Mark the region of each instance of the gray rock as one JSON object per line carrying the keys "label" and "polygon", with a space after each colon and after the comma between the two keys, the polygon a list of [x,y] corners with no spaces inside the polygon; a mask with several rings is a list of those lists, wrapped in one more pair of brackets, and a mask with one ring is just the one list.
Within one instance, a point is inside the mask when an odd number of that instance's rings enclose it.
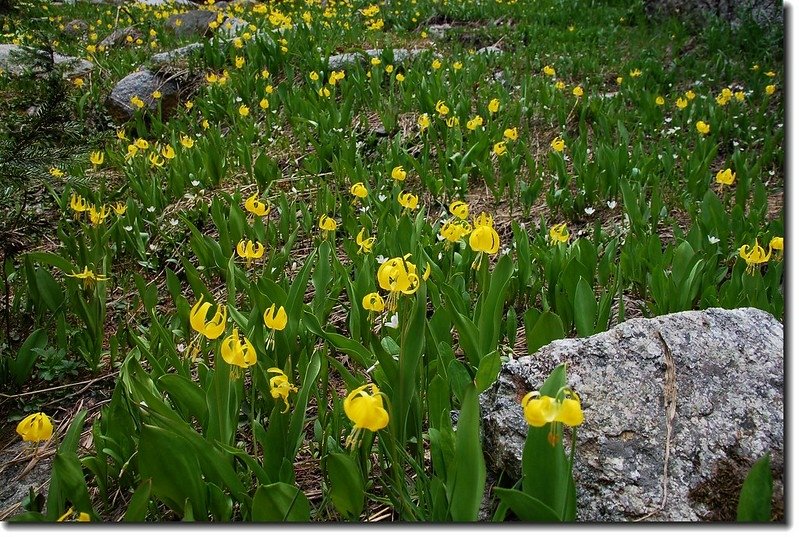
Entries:
{"label": "gray rock", "polygon": [[477,54],[490,55],[497,54],[501,54],[504,52],[499,47],[492,45],[490,46],[484,47],[477,50]]}
{"label": "gray rock", "polygon": [[[179,88],[175,81],[162,75],[144,69],[129,74],[117,83],[106,101],[106,105],[112,117],[119,122],[124,122],[132,118],[137,110],[130,102],[132,97],[137,96],[144,102],[147,109],[151,111],[156,110],[160,101],[163,116],[168,116],[177,106],[179,99]],[[159,101],[152,97],[152,93],[157,90],[163,94]]]}
{"label": "gray rock", "polygon": [[[46,72],[46,65],[50,64],[50,59],[45,51],[11,44],[0,44],[0,68],[14,76],[18,76],[24,73],[29,68],[35,73],[40,74]],[[63,77],[71,78],[83,75],[93,70],[93,64],[86,60],[54,53],[52,58],[54,65],[63,70]]]}
{"label": "gray rock", "polygon": [[[330,56],[328,60],[328,65],[329,69],[337,70],[347,66],[352,65],[372,57],[379,57],[383,55],[383,49],[370,49],[362,52],[358,52],[338,54]],[[393,49],[393,62],[400,63],[409,60],[426,50],[427,49]]]}
{"label": "gray rock", "polygon": [[[683,312],[650,319],[633,319],[590,338],[556,340],[534,354],[505,364],[495,385],[483,394],[481,403],[487,452],[496,470],[504,470],[513,480],[521,475],[521,456],[527,428],[519,402],[524,393],[538,388],[557,364],[567,363],[567,382],[581,395],[586,422],[579,428],[574,474],[577,486],[577,520],[598,522],[634,520],[654,512],[649,521],[693,521],[722,518],[723,509],[734,517],[737,493],[719,492],[739,488],[752,462],[767,453],[771,453],[777,503],[782,496],[784,407],[783,325],[768,313],[752,308],[729,310],[717,309]],[[673,358],[676,392],[676,413],[672,419],[666,502],[662,511],[664,464],[668,423],[664,399],[667,353]],[[739,468],[730,478],[729,467]]]}
{"label": "gray rock", "polygon": [[223,37],[230,38],[236,37],[242,32],[246,30],[250,23],[242,19],[234,17],[229,17],[220,26],[217,33]]}
{"label": "gray rock", "polygon": [[151,57],[151,61],[157,64],[167,63],[187,57],[198,51],[202,50],[204,46],[202,43],[193,43],[180,48],[156,54]]}
{"label": "gray rock", "polygon": [[168,18],[165,26],[178,36],[183,37],[195,35],[200,36],[209,36],[214,32],[208,25],[217,18],[217,13],[213,11],[197,9],[173,15]]}
{"label": "gray rock", "polygon": [[452,25],[447,23],[443,24],[437,24],[429,26],[427,30],[428,35],[431,39],[440,40],[444,38],[446,34],[446,32],[452,28]]}
{"label": "gray rock", "polygon": [[[185,6],[191,6],[196,5],[189,0],[135,0],[138,2],[143,3],[147,5],[154,6],[166,6],[170,4],[180,5]],[[123,1],[125,0],[112,0],[115,2]],[[98,0],[101,2],[109,0]],[[97,0],[93,0],[94,2],[99,1]]]}
{"label": "gray rock", "polygon": [[128,43],[127,39],[129,35],[134,40],[143,38],[141,32],[134,28],[129,26],[115,30],[99,43],[107,48],[112,48],[127,45]]}
{"label": "gray rock", "polygon": [[84,21],[80,19],[75,19],[65,24],[64,29],[64,33],[68,35],[74,36],[78,36],[85,35],[88,30],[88,24]]}
{"label": "gray rock", "polygon": [[645,0],[644,5],[646,13],[650,18],[676,16],[701,24],[709,17],[717,17],[729,22],[734,26],[751,21],[762,27],[784,27],[784,21],[782,7],[782,3],[775,0]]}

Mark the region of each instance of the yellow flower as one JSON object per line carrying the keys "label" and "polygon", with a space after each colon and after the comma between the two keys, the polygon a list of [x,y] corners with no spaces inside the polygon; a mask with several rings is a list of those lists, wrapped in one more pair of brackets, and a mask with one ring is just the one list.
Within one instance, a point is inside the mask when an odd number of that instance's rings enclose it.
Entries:
{"label": "yellow flower", "polygon": [[162,93],[158,90],[154,90],[156,91],[153,91],[151,95],[152,95],[153,99],[159,100],[162,96]]}
{"label": "yellow flower", "polygon": [[243,104],[238,108],[238,112],[241,117],[245,117],[249,115],[250,110],[248,109],[250,108]]}
{"label": "yellow flower", "polygon": [[509,128],[504,130],[503,135],[503,137],[511,141],[516,141],[518,138],[518,131],[516,127],[512,128]]}
{"label": "yellow flower", "polygon": [[432,68],[435,70],[437,70],[441,68],[442,66],[442,62],[438,59],[437,58],[433,60],[432,64]]}
{"label": "yellow flower", "polygon": [[397,257],[389,259],[382,263],[377,272],[378,283],[382,289],[389,291],[389,295],[387,305],[388,311],[395,311],[398,297],[400,293],[408,295],[414,294],[418,288],[420,283],[419,278],[416,272],[416,266],[407,260],[410,255],[409,253],[403,258]]}
{"label": "yellow flower", "polygon": [[116,135],[119,140],[127,140],[126,132],[125,132],[124,128],[121,128],[116,131]]}
{"label": "yellow flower", "polygon": [[634,69],[629,72],[630,77],[635,78],[640,77],[642,73],[642,71],[638,69]]}
{"label": "yellow flower", "polygon": [[681,110],[686,108],[688,104],[688,103],[687,99],[681,97],[677,99],[676,104],[677,108]]}
{"label": "yellow flower", "polygon": [[771,78],[772,78],[776,76],[776,73],[773,71],[769,71],[764,74],[768,77]]}
{"label": "yellow flower", "polygon": [[28,416],[18,423],[15,431],[21,436],[23,441],[30,442],[38,442],[47,440],[51,438],[53,431],[53,425],[52,421],[46,414],[39,412]]}
{"label": "yellow flower", "polygon": [[450,203],[449,208],[450,213],[462,220],[468,219],[469,207],[467,203],[462,201],[457,200]]}
{"label": "yellow flower", "polygon": [[253,259],[260,259],[264,254],[265,250],[264,245],[257,241],[253,242],[251,239],[246,241],[242,239],[236,246],[236,253],[242,258],[246,259],[248,267]]}
{"label": "yellow flower", "polygon": [[385,71],[387,74],[391,74],[394,70],[394,66],[390,64],[385,67]]}
{"label": "yellow flower", "polygon": [[421,131],[423,131],[429,127],[430,125],[430,121],[429,116],[427,113],[423,113],[425,114],[420,115],[417,121],[417,125],[418,125]]}
{"label": "yellow flower", "polygon": [[701,120],[696,122],[696,128],[699,133],[703,135],[707,135],[710,131],[710,125]]}
{"label": "yellow flower", "polygon": [[309,76],[309,78],[313,81],[318,81],[319,79],[319,75],[316,71],[312,71]]}
{"label": "yellow flower", "polygon": [[736,174],[729,168],[724,170],[719,170],[716,175],[716,183],[723,185],[732,185],[736,178]]}
{"label": "yellow flower", "polygon": [[320,87],[317,93],[321,97],[329,97],[331,93],[329,89],[326,87]]}
{"label": "yellow flower", "polygon": [[385,309],[385,305],[384,301],[380,295],[376,292],[372,292],[364,296],[362,300],[362,304],[363,308],[369,311],[380,313]]}
{"label": "yellow flower", "polygon": [[73,85],[78,88],[82,88],[84,86],[84,82],[82,78],[78,77],[73,81]]}
{"label": "yellow flower", "polygon": [[730,100],[728,96],[723,93],[716,96],[715,101],[721,106],[725,106],[729,101]]}
{"label": "yellow flower", "polygon": [[409,192],[402,191],[398,195],[398,201],[400,205],[409,210],[415,210],[418,204],[418,197]]}
{"label": "yellow flower", "polygon": [[498,111],[500,107],[500,101],[496,98],[494,98],[489,102],[488,107],[489,112],[493,114],[494,113],[498,112]]}
{"label": "yellow flower", "polygon": [[584,92],[581,86],[576,86],[572,91],[572,92],[574,96],[579,98],[580,97],[584,94]]}
{"label": "yellow flower", "polygon": [[258,191],[251,196],[245,200],[244,206],[246,210],[255,215],[261,217],[268,215],[271,209],[268,205],[258,200]]}
{"label": "yellow flower", "polygon": [[112,206],[113,211],[119,216],[120,216],[124,215],[127,209],[127,204],[126,206],[125,202],[119,201],[121,202],[118,202]]}
{"label": "yellow flower", "polygon": [[535,427],[540,427],[553,422],[558,410],[558,405],[555,399],[547,395],[542,396],[537,392],[530,392],[524,396],[521,402],[526,420],[529,425]]}
{"label": "yellow flower", "polygon": [[110,210],[103,204],[98,211],[95,206],[91,205],[89,208],[89,217],[92,225],[96,226],[104,222],[106,218],[110,213]]}
{"label": "yellow flower", "polygon": [[75,517],[75,512],[73,507],[71,507],[55,521],[60,522],[89,522],[91,519],[89,513],[80,512],[79,511]]}
{"label": "yellow flower", "polygon": [[69,277],[74,277],[83,280],[85,289],[91,289],[96,282],[108,280],[108,278],[100,274],[96,274],[91,270],[84,266],[84,270],[79,273],[71,273],[66,275]]}
{"label": "yellow flower", "polygon": [[[253,365],[257,362],[257,356],[255,348],[249,340],[245,337],[239,337],[238,329],[234,328],[232,334],[228,336],[223,340],[220,348],[222,357],[225,362],[229,364],[240,368],[245,369]],[[236,373],[231,373],[231,376],[235,377]]]}
{"label": "yellow flower", "polygon": [[570,234],[566,227],[566,223],[560,223],[552,226],[549,231],[549,235],[551,244],[562,243],[567,242],[569,238]]}
{"label": "yellow flower", "polygon": [[565,397],[560,403],[557,415],[556,414],[555,421],[563,423],[568,426],[573,427],[581,425],[584,421],[584,417],[579,396],[573,391],[567,388],[563,390]]}
{"label": "yellow flower", "polygon": [[449,113],[449,109],[446,105],[443,100],[439,100],[436,105],[435,109],[442,117],[447,115]]}
{"label": "yellow flower", "polygon": [[64,172],[58,168],[56,167],[51,167],[49,171],[50,175],[57,178],[64,176]]}
{"label": "yellow flower", "polygon": [[460,241],[465,236],[472,232],[472,226],[467,222],[452,222],[448,221],[440,229],[439,234],[447,241],[447,248],[451,244]]}
{"label": "yellow flower", "polygon": [[395,77],[398,82],[402,82],[405,80],[405,76],[401,73],[397,73],[395,76]]}
{"label": "yellow flower", "polygon": [[463,66],[462,62],[458,61],[457,61],[453,63],[453,70],[456,71],[460,70]]}
{"label": "yellow flower", "polygon": [[655,104],[658,106],[663,106],[665,103],[665,99],[661,96],[657,96],[655,100]]}
{"label": "yellow flower", "polygon": [[469,130],[475,130],[479,127],[483,125],[483,120],[481,116],[477,115],[476,116],[468,121],[467,120],[467,125],[466,125]]}
{"label": "yellow flower", "polygon": [[498,142],[493,145],[493,153],[500,157],[503,155],[507,152],[506,144],[505,140]]}
{"label": "yellow flower", "polygon": [[218,82],[219,78],[217,74],[212,72],[207,74],[206,75],[206,79],[210,84],[214,84]]}
{"label": "yellow flower", "polygon": [[776,236],[771,239],[769,244],[769,248],[777,251],[782,252],[784,248],[784,241],[783,237]]}
{"label": "yellow flower", "polygon": [[691,90],[687,90],[684,95],[688,101],[689,101],[693,100],[696,96],[696,94]]}
{"label": "yellow flower", "polygon": [[224,305],[218,305],[215,313],[212,319],[207,322],[205,320],[208,312],[211,307],[211,303],[204,301],[202,295],[197,303],[192,308],[190,314],[190,324],[193,329],[199,333],[212,340],[217,339],[225,330],[227,318],[227,307]]}
{"label": "yellow flower", "polygon": [[[500,241],[497,231],[493,228],[493,218],[483,211],[473,222],[473,229],[469,238],[469,244],[472,250],[476,252],[483,252],[492,255],[499,251]],[[475,262],[479,267],[479,260]]]}
{"label": "yellow flower", "polygon": [[154,152],[150,154],[148,158],[152,167],[162,167],[165,163],[164,159],[160,157],[160,155],[156,152]]}
{"label": "yellow flower", "polygon": [[406,179],[407,173],[402,166],[396,166],[392,169],[391,176],[393,180],[399,181],[403,181]]}
{"label": "yellow flower", "polygon": [[208,129],[210,128],[210,124],[208,120],[209,119],[203,119],[201,123],[202,128],[207,130]]}
{"label": "yellow flower", "polygon": [[553,139],[550,145],[553,150],[559,153],[564,151],[565,147],[565,141],[560,137],[555,137],[557,138]]}
{"label": "yellow flower", "polygon": [[322,236],[324,240],[330,232],[335,232],[337,225],[336,221],[332,218],[326,215],[321,215],[319,218],[318,225],[322,232]]}
{"label": "yellow flower", "polygon": [[[366,384],[350,392],[344,401],[343,406],[346,415],[354,424],[353,430],[347,439],[345,446],[356,445],[358,434],[362,429],[367,429],[372,432],[376,432],[386,427],[389,422],[389,416],[383,405],[382,394],[375,384]],[[371,394],[367,390],[371,390]]]}
{"label": "yellow flower", "polygon": [[775,93],[776,89],[776,85],[772,85],[767,85],[765,89],[765,93],[768,95],[771,95]]}
{"label": "yellow flower", "polygon": [[175,158],[176,154],[173,147],[169,144],[167,144],[162,148],[161,153],[165,159],[171,160]]}
{"label": "yellow flower", "polygon": [[275,312],[276,304],[272,304],[269,308],[266,309],[263,315],[263,318],[265,326],[270,329],[280,331],[284,330],[287,324],[287,314],[284,307],[280,306]]}
{"label": "yellow flower", "polygon": [[372,57],[370,61],[371,65],[373,66],[377,66],[381,64],[381,59],[376,57]]}
{"label": "yellow flower", "polygon": [[145,105],[144,101],[139,97],[135,95],[130,98],[130,103],[138,109],[142,109]]}
{"label": "yellow flower", "polygon": [[745,99],[745,93],[742,91],[738,91],[734,93],[734,95],[735,99],[739,102],[743,102]]}
{"label": "yellow flower", "polygon": [[618,76],[616,79],[617,86],[622,84],[624,79],[623,78],[622,76]]}
{"label": "yellow flower", "polygon": [[104,153],[101,151],[95,151],[91,153],[90,158],[90,162],[95,166],[99,166],[103,164],[104,160]]}
{"label": "yellow flower", "polygon": [[446,118],[446,122],[447,126],[451,128],[459,125],[459,120],[457,117],[453,116],[447,119]]}
{"label": "yellow flower", "polygon": [[555,70],[552,66],[548,65],[545,65],[542,71],[544,75],[549,76],[551,77],[556,75],[556,71]]}
{"label": "yellow flower", "polygon": [[359,247],[358,253],[370,253],[376,238],[374,237],[364,237],[366,230],[364,227],[359,232],[356,238],[356,242]]}
{"label": "yellow flower", "polygon": [[245,61],[244,57],[240,56],[236,56],[235,61],[235,67],[239,69],[244,66],[245,62]]}
{"label": "yellow flower", "polygon": [[275,399],[283,398],[285,406],[284,413],[289,410],[288,398],[291,392],[297,392],[298,388],[289,382],[287,375],[279,368],[274,367],[267,369],[267,373],[272,373],[276,376],[272,376],[269,381],[270,385],[270,395]]}
{"label": "yellow flower", "polygon": [[350,193],[356,198],[364,199],[368,196],[368,191],[365,186],[363,182],[359,182],[352,185],[350,189]]}
{"label": "yellow flower", "polygon": [[754,274],[757,265],[768,262],[771,256],[773,246],[769,245],[768,253],[759,245],[756,238],[754,246],[750,247],[747,245],[740,246],[739,253],[740,257],[744,259],[747,264],[746,272],[750,274]]}
{"label": "yellow flower", "polygon": [[559,90],[561,90],[565,89],[565,83],[562,81],[557,81],[555,84],[555,88]]}
{"label": "yellow flower", "polygon": [[180,138],[180,142],[183,147],[187,149],[189,149],[193,147],[194,143],[194,139],[187,135],[182,135]]}

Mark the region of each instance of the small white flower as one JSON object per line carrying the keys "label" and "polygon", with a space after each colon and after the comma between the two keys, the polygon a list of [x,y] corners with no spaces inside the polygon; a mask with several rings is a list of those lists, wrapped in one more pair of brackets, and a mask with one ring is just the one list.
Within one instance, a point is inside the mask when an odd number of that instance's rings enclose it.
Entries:
{"label": "small white flower", "polygon": [[181,343],[179,343],[176,347],[177,352],[180,353],[184,352],[185,348],[186,348],[185,344]]}
{"label": "small white flower", "polygon": [[194,180],[190,182],[193,187],[196,187],[200,185],[200,182],[197,180]]}
{"label": "small white flower", "polygon": [[613,208],[614,210],[617,205],[617,204],[616,200],[610,200],[612,201],[608,201],[607,204],[608,208],[612,210]]}
{"label": "small white flower", "polygon": [[392,328],[398,328],[399,324],[399,320],[398,315],[397,313],[394,313],[391,318],[389,322],[385,323],[385,326]]}
{"label": "small white flower", "polygon": [[708,240],[710,243],[711,244],[715,244],[721,241],[720,240],[720,239],[714,236],[710,235],[708,235]]}
{"label": "small white flower", "polygon": [[154,206],[151,206],[147,208],[147,210],[148,212],[153,213],[157,210],[156,209]]}
{"label": "small white flower", "polygon": [[170,219],[170,224],[173,226],[177,226],[179,222],[179,220],[174,218],[172,219]]}
{"label": "small white flower", "polygon": [[504,248],[500,251],[500,255],[506,255],[510,252],[510,248],[506,248],[508,247]]}
{"label": "small white flower", "polygon": [[591,215],[595,212],[595,209],[592,207],[586,207],[584,210],[585,213],[590,216]]}
{"label": "small white flower", "polygon": [[133,228],[132,226],[124,226],[124,230],[130,232],[134,229]]}
{"label": "small white flower", "polygon": [[382,202],[386,200],[387,198],[387,196],[383,194],[379,194],[378,197],[379,201]]}
{"label": "small white flower", "polygon": [[387,261],[389,259],[381,255],[377,255],[379,256],[376,256],[376,261],[381,264]]}

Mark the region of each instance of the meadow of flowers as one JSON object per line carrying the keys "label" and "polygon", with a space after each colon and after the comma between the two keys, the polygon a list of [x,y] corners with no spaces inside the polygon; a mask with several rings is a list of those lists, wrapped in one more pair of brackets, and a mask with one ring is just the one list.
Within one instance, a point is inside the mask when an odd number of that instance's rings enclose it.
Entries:
{"label": "meadow of flowers", "polygon": [[[609,0],[396,0],[387,2],[288,0],[199,5],[20,2],[19,11],[0,22],[0,42],[54,49],[93,62],[90,74],[46,79],[61,91],[65,131],[31,164],[33,180],[7,186],[4,218],[16,226],[4,249],[0,367],[5,419],[38,458],[53,460],[49,486],[33,493],[17,520],[164,521],[477,520],[483,505],[489,519],[574,520],[573,440],[586,416],[563,366],[519,402],[530,426],[521,482],[488,481],[480,431],[480,394],[495,381],[503,363],[563,337],[587,337],[631,318],[713,307],[755,306],[783,319],[784,151],[782,38],[748,25],[647,22],[640,3]],[[176,105],[167,106],[160,91],[131,96],[132,118],[123,122],[109,117],[104,102],[116,83],[154,55],[195,42],[203,46],[167,67],[183,83]],[[0,73],[0,141],[8,148],[43,79]],[[217,12],[210,30],[219,31],[231,17],[247,21],[228,36],[181,35],[165,25],[171,15],[197,8]],[[142,35],[114,46],[98,45],[111,31],[130,25]],[[366,50],[377,51],[331,69],[328,57]],[[64,31],[74,18],[89,24],[83,35]],[[97,395],[88,409],[78,403],[87,392]]]}

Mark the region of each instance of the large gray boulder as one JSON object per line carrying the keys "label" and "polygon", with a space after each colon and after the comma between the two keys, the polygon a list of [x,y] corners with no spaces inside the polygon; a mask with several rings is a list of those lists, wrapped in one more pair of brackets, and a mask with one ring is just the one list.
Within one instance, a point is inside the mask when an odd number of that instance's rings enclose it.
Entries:
{"label": "large gray boulder", "polygon": [[[106,105],[110,114],[119,122],[124,122],[132,118],[137,110],[131,103],[131,99],[136,96],[142,100],[149,111],[156,111],[160,100],[162,115],[166,117],[172,113],[179,103],[179,88],[177,82],[169,76],[143,69],[129,74],[117,83],[106,101]],[[157,89],[163,95],[157,100],[151,96]]]}
{"label": "large gray boulder", "polygon": [[[365,62],[368,58],[379,57],[383,56],[383,49],[369,49],[362,52],[357,52],[337,54],[330,56],[327,63],[329,69],[336,70],[362,62]],[[393,59],[394,63],[401,63],[412,59],[427,49],[405,49],[399,48],[393,50]]]}
{"label": "large gray boulder", "polygon": [[178,36],[182,37],[191,36],[209,36],[213,34],[213,29],[208,25],[218,17],[215,11],[196,9],[170,16],[166,22],[166,27]]}
{"label": "large gray boulder", "polygon": [[128,37],[132,38],[134,43],[136,39],[140,39],[143,37],[141,32],[131,26],[116,29],[103,39],[100,44],[107,48],[113,48],[128,45]]}
{"label": "large gray boulder", "polygon": [[[46,52],[28,47],[24,47],[11,44],[0,44],[0,69],[14,76],[19,76],[29,69],[38,74],[46,72],[51,60]],[[53,66],[63,69],[63,76],[68,79],[86,74],[92,70],[93,64],[86,60],[54,53],[52,57]]]}
{"label": "large gray boulder", "polygon": [[727,21],[736,26],[751,20],[760,26],[764,27],[783,26],[782,2],[775,0],[644,0],[646,13],[649,17],[676,16],[702,24],[709,17],[716,17]]}
{"label": "large gray boulder", "polygon": [[[578,430],[575,469],[578,521],[628,521],[643,518],[654,521],[689,521],[734,519],[740,486],[753,461],[770,452],[779,513],[782,500],[784,407],[783,325],[769,314],[751,307],[733,310],[714,309],[684,312],[648,319],[633,319],[590,338],[557,340],[532,355],[505,364],[496,383],[481,398],[487,455],[496,470],[503,470],[514,479],[521,475],[521,456],[527,428],[519,402],[525,393],[538,388],[557,365],[567,363],[567,381],[582,397],[585,421]],[[668,456],[665,500],[663,490],[666,452]]]}
{"label": "large gray boulder", "polygon": [[174,62],[191,56],[203,50],[204,46],[202,43],[191,43],[191,44],[175,49],[155,54],[151,57],[151,61],[156,64],[162,64]]}

